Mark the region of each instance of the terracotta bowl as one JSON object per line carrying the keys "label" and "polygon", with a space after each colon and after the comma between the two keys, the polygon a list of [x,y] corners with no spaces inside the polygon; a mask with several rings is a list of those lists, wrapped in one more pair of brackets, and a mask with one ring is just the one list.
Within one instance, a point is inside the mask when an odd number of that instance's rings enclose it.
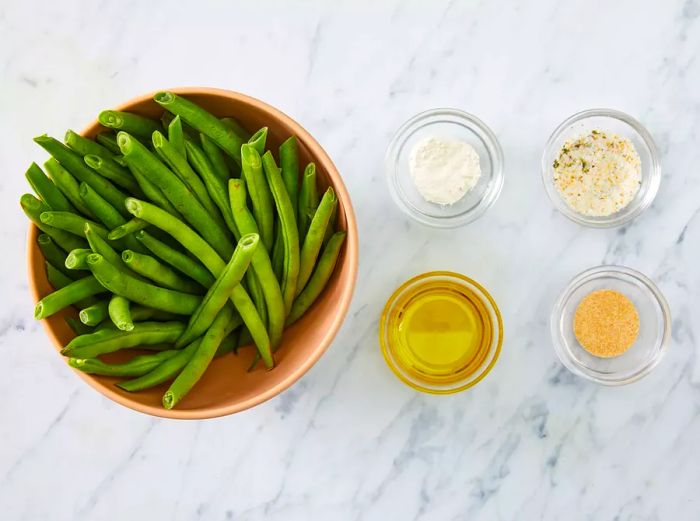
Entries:
{"label": "terracotta bowl", "polygon": [[[347,237],[333,276],[323,293],[303,318],[285,331],[282,345],[276,354],[277,367],[270,371],[259,368],[249,373],[247,369],[254,355],[253,348],[242,349],[237,356],[227,355],[214,360],[202,379],[184,400],[173,410],[166,410],[160,405],[167,383],[149,390],[131,394],[116,387],[114,378],[88,375],[74,371],[87,383],[111,400],[137,411],[157,416],[179,419],[199,419],[223,416],[247,409],[263,402],[282,392],[303,376],[328,348],[341,325],[348,310],[356,280],[358,261],[358,239],[355,219],[349,195],[334,164],[316,140],[300,125],[278,110],[256,99],[230,91],[207,88],[179,88],[172,91],[187,97],[220,117],[233,116],[252,132],[263,126],[269,126],[268,147],[276,152],[280,143],[290,135],[296,135],[300,144],[300,162],[302,166],[311,161],[316,163],[320,189],[332,185],[339,199],[338,227],[347,232]],[[30,289],[36,301],[52,291],[45,274],[42,255],[36,244],[38,229],[32,225],[28,239],[28,264]],[[66,314],[78,315],[72,308],[42,321],[57,351],[75,335],[63,320]],[[129,101],[116,108],[156,117],[163,111],[152,99],[152,92]],[[92,137],[102,130],[96,119],[83,132],[84,136]],[[114,362],[122,362],[134,355],[116,353],[110,359]]]}

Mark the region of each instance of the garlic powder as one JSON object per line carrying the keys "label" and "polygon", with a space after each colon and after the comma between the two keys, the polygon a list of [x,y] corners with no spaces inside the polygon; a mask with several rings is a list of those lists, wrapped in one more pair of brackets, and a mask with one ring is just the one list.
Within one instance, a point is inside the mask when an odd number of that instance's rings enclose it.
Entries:
{"label": "garlic powder", "polygon": [[641,160],[632,142],[627,138],[597,130],[593,130],[586,134],[565,142],[553,163],[554,173],[554,184],[567,205],[579,214],[598,217],[609,216],[625,208],[635,198],[641,183]]}
{"label": "garlic powder", "polygon": [[410,174],[418,191],[426,201],[444,205],[454,204],[476,185],[481,175],[479,156],[473,146],[463,141],[431,137],[417,143],[412,149],[409,161]]}

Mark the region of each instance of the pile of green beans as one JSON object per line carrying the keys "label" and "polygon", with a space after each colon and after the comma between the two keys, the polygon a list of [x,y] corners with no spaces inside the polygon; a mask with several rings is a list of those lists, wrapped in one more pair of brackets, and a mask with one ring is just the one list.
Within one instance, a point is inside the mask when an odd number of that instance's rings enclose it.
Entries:
{"label": "pile of green beans", "polygon": [[[216,356],[236,356],[251,341],[256,350],[252,371],[260,360],[268,370],[275,366],[275,352],[283,343],[284,329],[301,318],[319,297],[334,272],[346,234],[335,229],[339,203],[332,188],[319,190],[315,163],[301,165],[297,137],[288,137],[275,152],[269,148],[268,128],[246,129],[231,114],[216,115],[172,92],[158,92],[153,99],[166,111],[158,118],[106,109],[97,118],[104,128],[93,140],[68,130],[63,142],[44,134],[34,140],[51,155],[42,168],[32,162],[25,175],[35,194],[24,194],[19,201],[24,212],[41,231],[37,242],[45,262],[47,280],[55,290],[36,303],[35,316],[38,320],[61,313],[76,335],[61,351],[71,367],[86,373],[121,379],[114,383],[124,392],[136,392],[169,382],[162,399],[164,408],[175,408],[196,385]],[[127,361],[116,365],[99,357],[124,349],[135,354]]]}

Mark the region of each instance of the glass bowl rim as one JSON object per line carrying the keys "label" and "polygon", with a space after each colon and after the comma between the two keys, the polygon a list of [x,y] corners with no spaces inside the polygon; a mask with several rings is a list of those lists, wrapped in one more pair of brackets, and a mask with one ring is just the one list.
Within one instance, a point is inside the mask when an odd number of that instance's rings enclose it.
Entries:
{"label": "glass bowl rim", "polygon": [[[555,209],[572,221],[584,226],[595,228],[608,228],[621,226],[630,222],[639,216],[650,206],[657,195],[661,179],[661,168],[659,151],[651,133],[635,118],[619,110],[604,108],[594,108],[578,112],[567,118],[555,128],[545,144],[541,159],[541,175],[545,190]],[[638,134],[644,144],[650,158],[649,175],[642,178],[642,184],[647,185],[647,191],[644,197],[638,201],[630,211],[621,213],[617,212],[606,218],[594,218],[577,213],[566,204],[557,191],[549,175],[549,162],[548,157],[552,151],[555,143],[569,127],[576,123],[594,117],[604,117],[618,120],[630,127]]]}
{"label": "glass bowl rim", "polygon": [[[600,265],[583,271],[570,280],[556,300],[550,318],[550,331],[555,352],[561,363],[572,373],[599,384],[610,386],[618,386],[632,383],[649,374],[659,363],[667,351],[670,344],[672,321],[670,308],[666,299],[658,287],[649,277],[634,269],[625,266],[615,265]],[[585,283],[604,277],[611,277],[620,279],[622,275],[632,278],[638,283],[649,291],[658,307],[663,323],[663,332],[659,341],[654,347],[654,355],[635,371],[625,378],[602,378],[591,372],[587,371],[577,361],[565,344],[562,329],[563,314],[567,304],[575,291]]]}
{"label": "glass bowl rim", "polygon": [[[419,113],[411,117],[400,126],[393,135],[386,150],[384,162],[387,182],[392,199],[402,212],[421,224],[439,228],[454,228],[468,224],[483,216],[493,205],[500,195],[504,181],[504,156],[502,148],[498,139],[491,129],[480,119],[472,114],[455,108],[434,108]],[[478,203],[472,209],[454,216],[446,217],[439,217],[417,211],[406,199],[397,187],[396,179],[399,175],[399,151],[407,139],[417,130],[432,122],[431,118],[450,117],[455,118],[453,122],[473,132],[482,142],[490,157],[491,166],[490,171],[492,178]]]}

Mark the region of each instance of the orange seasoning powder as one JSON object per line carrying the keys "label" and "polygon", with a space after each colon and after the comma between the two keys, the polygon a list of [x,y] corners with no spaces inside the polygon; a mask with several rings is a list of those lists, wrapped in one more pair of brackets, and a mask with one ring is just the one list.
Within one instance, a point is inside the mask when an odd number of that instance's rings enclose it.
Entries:
{"label": "orange seasoning powder", "polygon": [[574,321],[574,333],[578,341],[585,350],[597,357],[608,358],[618,356],[624,353],[634,344],[639,332],[639,317],[636,307],[625,295],[616,291],[605,289],[593,291],[581,300],[575,312]]}

